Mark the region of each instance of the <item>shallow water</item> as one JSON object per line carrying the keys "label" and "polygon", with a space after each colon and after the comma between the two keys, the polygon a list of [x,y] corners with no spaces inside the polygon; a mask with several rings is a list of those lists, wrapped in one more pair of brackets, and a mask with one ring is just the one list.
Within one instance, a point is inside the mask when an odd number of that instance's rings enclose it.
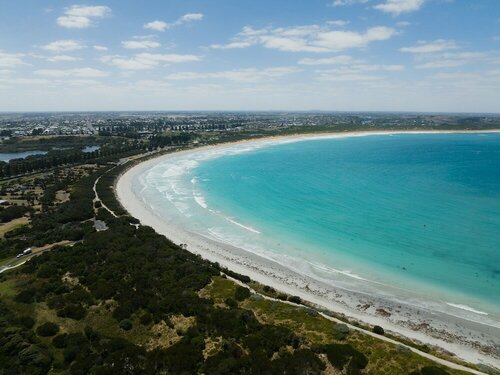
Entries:
{"label": "shallow water", "polygon": [[194,232],[259,254],[308,275],[336,285],[418,304],[427,303],[429,307],[482,322],[499,323],[500,259],[500,134],[395,134],[291,142],[232,146],[162,162],[144,173],[134,188],[146,203],[159,214]]}
{"label": "shallow water", "polygon": [[16,152],[14,153],[0,153],[0,161],[8,162],[9,160],[16,159],[22,159],[32,155],[43,155],[48,153],[44,151],[35,150],[35,151]]}

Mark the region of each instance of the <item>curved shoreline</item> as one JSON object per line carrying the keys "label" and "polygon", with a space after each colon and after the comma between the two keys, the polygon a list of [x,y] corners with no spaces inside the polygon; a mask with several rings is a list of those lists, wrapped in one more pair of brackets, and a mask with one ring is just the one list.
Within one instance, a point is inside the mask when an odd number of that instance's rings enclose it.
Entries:
{"label": "curved shoreline", "polygon": [[[189,232],[175,224],[160,218],[143,203],[132,190],[132,179],[154,165],[168,159],[211,150],[218,148],[250,143],[264,143],[268,144],[294,142],[303,140],[389,134],[464,133],[492,133],[497,131],[441,131],[437,132],[427,131],[399,131],[305,134],[263,138],[196,148],[177,152],[150,159],[133,166],[121,175],[116,182],[117,197],[125,209],[144,224],[150,226],[177,244],[187,244],[187,250],[200,255],[207,260],[219,263],[232,270],[249,276],[260,283],[271,286],[278,290],[294,295],[321,307],[367,323],[381,325],[388,330],[400,335],[443,348],[454,353],[461,358],[474,363],[478,362],[500,367],[500,356],[498,352],[500,329],[487,326],[448,314],[440,313],[394,301],[345,290],[308,277],[256,254]],[[489,347],[491,355],[484,354],[481,350]],[[388,316],[380,311],[390,312]]]}

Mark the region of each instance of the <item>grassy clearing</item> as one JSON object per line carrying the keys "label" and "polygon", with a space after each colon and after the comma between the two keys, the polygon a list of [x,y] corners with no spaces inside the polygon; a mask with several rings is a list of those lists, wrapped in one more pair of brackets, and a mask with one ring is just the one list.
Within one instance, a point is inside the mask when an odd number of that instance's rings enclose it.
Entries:
{"label": "grassy clearing", "polygon": [[11,298],[13,298],[16,294],[17,293],[13,280],[9,279],[5,281],[0,283],[0,299]]}
{"label": "grassy clearing", "polygon": [[23,225],[25,225],[29,224],[29,218],[27,217],[22,217],[10,221],[1,225],[0,226],[0,238],[4,237],[6,233]]}
{"label": "grassy clearing", "polygon": [[68,192],[61,190],[57,191],[56,194],[55,198],[56,198],[55,202],[58,203],[63,203],[69,201],[70,197],[70,195]]}
{"label": "grassy clearing", "polygon": [[219,276],[213,278],[211,283],[206,287],[199,292],[200,297],[213,299],[215,305],[224,303],[226,299],[230,298],[234,298],[237,285],[233,282],[229,280]]}

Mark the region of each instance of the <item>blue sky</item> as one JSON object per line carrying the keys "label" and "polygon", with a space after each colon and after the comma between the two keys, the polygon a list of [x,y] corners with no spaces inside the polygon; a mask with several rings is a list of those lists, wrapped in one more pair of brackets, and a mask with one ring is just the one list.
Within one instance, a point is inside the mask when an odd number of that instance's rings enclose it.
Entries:
{"label": "blue sky", "polygon": [[500,0],[212,0],[159,0],[143,2],[127,0],[88,2],[29,0],[2,1],[0,16],[0,111],[145,110],[295,110],[485,112],[500,112]]}

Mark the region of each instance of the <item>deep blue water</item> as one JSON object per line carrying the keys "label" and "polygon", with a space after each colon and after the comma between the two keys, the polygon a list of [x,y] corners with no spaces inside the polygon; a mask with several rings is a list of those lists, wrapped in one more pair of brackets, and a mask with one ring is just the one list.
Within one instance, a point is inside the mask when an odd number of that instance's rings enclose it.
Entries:
{"label": "deep blue water", "polygon": [[190,174],[197,178],[197,186],[209,208],[217,212],[222,212],[260,232],[252,241],[260,241],[274,252],[292,252],[293,256],[322,263],[337,269],[344,269],[368,279],[418,290],[444,302],[462,303],[479,310],[498,311],[500,290],[500,134],[408,134],[314,140],[277,145],[234,155],[228,155],[203,162]]}

